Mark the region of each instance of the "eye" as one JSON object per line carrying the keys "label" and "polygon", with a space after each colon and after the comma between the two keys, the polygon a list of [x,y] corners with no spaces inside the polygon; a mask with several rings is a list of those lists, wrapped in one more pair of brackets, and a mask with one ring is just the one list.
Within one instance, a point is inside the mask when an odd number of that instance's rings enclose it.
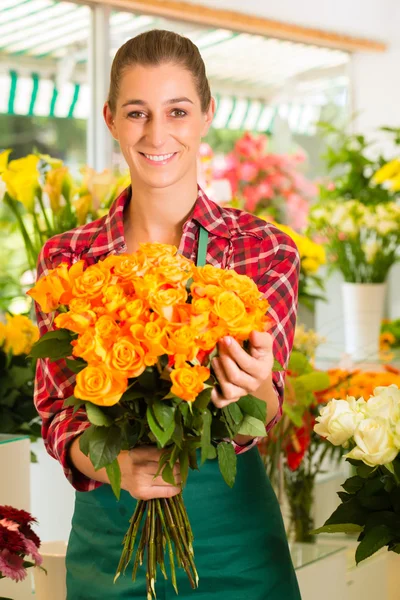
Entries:
{"label": "eye", "polygon": [[181,109],[174,109],[171,111],[171,115],[177,117],[177,118],[181,118],[187,115],[186,111],[185,111]]}
{"label": "eye", "polygon": [[146,114],[144,112],[140,111],[133,111],[127,114],[129,118],[138,119],[145,118],[146,116]]}

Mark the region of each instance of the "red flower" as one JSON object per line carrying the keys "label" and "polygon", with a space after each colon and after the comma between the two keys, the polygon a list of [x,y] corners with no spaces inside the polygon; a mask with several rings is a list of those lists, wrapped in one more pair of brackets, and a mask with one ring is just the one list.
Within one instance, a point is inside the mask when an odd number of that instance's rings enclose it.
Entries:
{"label": "red flower", "polygon": [[12,531],[1,525],[0,526],[0,550],[7,550],[12,553],[16,553],[25,552],[26,549],[25,544],[18,531]]}
{"label": "red flower", "polygon": [[5,518],[5,519],[13,521],[21,525],[27,525],[31,523],[36,522],[36,519],[31,516],[31,514],[26,511],[22,510],[16,509],[10,506],[0,506],[0,520]]}
{"label": "red flower", "polygon": [[39,548],[41,544],[41,540],[31,528],[29,525],[25,525],[20,528],[21,535],[22,534],[23,535],[29,540],[33,541],[37,548]]}

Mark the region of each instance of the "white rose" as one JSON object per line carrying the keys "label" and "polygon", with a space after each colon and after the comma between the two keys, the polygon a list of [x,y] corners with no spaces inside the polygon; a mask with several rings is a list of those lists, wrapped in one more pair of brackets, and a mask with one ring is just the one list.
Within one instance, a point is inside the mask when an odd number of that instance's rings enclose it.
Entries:
{"label": "white rose", "polygon": [[374,388],[374,395],[368,401],[366,405],[366,411],[367,417],[386,419],[394,428],[400,420],[400,391],[396,385],[392,384],[393,385]]}
{"label": "white rose", "polygon": [[359,422],[364,419],[364,414],[358,408],[359,406],[353,397],[351,397],[347,400],[340,400],[332,399],[321,411],[320,416],[316,418],[317,423],[314,427],[314,431],[319,435],[325,438],[334,445],[339,446],[344,444],[352,437]]}
{"label": "white rose", "polygon": [[383,419],[366,418],[359,423],[354,433],[354,440],[357,446],[345,456],[352,459],[359,460],[372,467],[389,463],[395,459],[398,453],[398,448],[395,446],[394,439],[387,421]]}

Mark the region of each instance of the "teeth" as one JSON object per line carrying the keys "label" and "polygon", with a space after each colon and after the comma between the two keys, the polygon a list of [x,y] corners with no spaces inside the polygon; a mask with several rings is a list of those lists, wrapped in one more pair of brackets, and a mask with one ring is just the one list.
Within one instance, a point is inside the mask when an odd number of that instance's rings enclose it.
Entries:
{"label": "teeth", "polygon": [[144,154],[146,158],[155,162],[160,162],[168,159],[172,157],[174,153],[170,153],[172,154],[160,155],[152,155]]}

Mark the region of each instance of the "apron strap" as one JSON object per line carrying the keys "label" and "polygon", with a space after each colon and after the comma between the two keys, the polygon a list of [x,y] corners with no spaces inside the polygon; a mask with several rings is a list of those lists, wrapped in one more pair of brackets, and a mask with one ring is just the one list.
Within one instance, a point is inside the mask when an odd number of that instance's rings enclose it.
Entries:
{"label": "apron strap", "polygon": [[198,247],[197,260],[196,264],[199,268],[206,264],[206,259],[208,240],[208,231],[200,225],[199,236]]}

